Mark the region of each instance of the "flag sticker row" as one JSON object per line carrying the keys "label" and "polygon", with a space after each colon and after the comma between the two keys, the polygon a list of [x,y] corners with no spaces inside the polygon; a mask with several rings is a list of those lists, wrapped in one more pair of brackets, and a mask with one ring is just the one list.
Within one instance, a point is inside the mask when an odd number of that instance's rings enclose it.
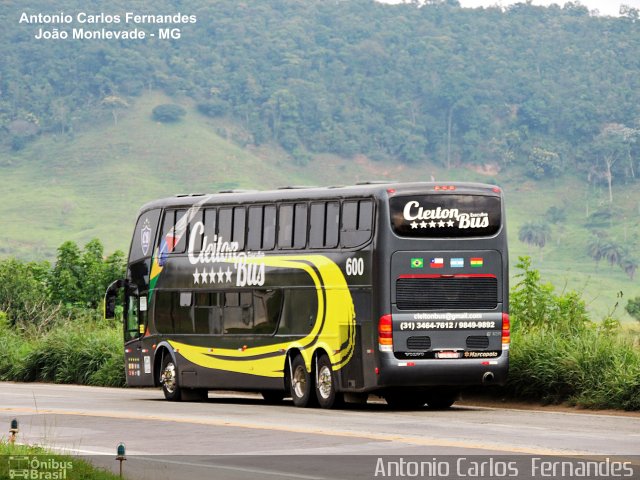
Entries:
{"label": "flag sticker row", "polygon": [[[432,257],[429,262],[429,267],[437,269],[445,267],[445,259],[442,257]],[[449,268],[465,268],[465,258],[457,257],[449,259]],[[411,258],[410,264],[412,269],[422,269],[425,265],[424,258]],[[469,267],[476,268],[483,267],[484,262],[482,257],[473,257],[469,259]]]}

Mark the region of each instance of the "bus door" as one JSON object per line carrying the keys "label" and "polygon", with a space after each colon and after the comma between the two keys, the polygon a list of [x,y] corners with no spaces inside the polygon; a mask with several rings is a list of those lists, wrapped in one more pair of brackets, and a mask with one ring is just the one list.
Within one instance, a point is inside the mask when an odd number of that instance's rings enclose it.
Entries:
{"label": "bus door", "polygon": [[148,315],[147,294],[140,294],[137,289],[131,289],[125,295],[125,309],[123,323],[125,350],[125,371],[128,386],[153,386],[152,357],[152,347],[145,339]]}

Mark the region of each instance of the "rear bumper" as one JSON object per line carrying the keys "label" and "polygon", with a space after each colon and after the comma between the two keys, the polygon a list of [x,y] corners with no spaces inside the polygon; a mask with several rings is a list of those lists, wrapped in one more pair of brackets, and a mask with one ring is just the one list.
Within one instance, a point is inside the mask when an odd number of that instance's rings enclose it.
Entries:
{"label": "rear bumper", "polygon": [[500,357],[488,359],[431,359],[399,360],[390,353],[381,354],[379,372],[379,387],[420,387],[443,386],[457,386],[504,385],[507,379],[508,371],[508,350],[504,350]]}

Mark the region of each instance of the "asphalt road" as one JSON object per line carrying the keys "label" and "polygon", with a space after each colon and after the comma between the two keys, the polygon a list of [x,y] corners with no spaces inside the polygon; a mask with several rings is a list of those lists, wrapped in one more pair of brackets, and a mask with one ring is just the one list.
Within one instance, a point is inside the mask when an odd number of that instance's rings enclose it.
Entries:
{"label": "asphalt road", "polygon": [[[456,469],[466,468],[467,458],[490,460],[510,472],[518,471],[518,478],[539,478],[531,468],[531,458],[603,458],[611,456],[640,465],[640,417],[469,406],[456,406],[446,411],[392,411],[381,401],[340,410],[300,409],[285,401],[282,405],[266,405],[258,395],[236,393],[226,394],[210,393],[208,402],[198,403],[171,403],[164,400],[161,390],[100,388],[62,385],[0,383],[0,438],[6,437],[12,417],[20,421],[19,442],[44,445],[76,455],[89,456],[95,462],[114,470],[116,445],[123,441],[127,447],[126,473],[132,478],[304,478],[308,479],[375,478],[382,472],[380,458],[398,461],[411,458],[421,461],[435,472],[454,474]],[[523,463],[521,468],[499,460],[505,458]],[[416,477],[410,473],[396,478]],[[446,478],[442,474],[430,478]]]}

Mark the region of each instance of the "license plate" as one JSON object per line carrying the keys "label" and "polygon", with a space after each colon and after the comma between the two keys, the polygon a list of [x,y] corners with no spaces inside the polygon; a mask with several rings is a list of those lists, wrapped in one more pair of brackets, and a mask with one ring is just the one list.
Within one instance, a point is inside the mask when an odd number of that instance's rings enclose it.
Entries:
{"label": "license plate", "polygon": [[454,351],[441,351],[435,353],[435,357],[439,359],[454,359],[461,358],[461,356],[460,352]]}

